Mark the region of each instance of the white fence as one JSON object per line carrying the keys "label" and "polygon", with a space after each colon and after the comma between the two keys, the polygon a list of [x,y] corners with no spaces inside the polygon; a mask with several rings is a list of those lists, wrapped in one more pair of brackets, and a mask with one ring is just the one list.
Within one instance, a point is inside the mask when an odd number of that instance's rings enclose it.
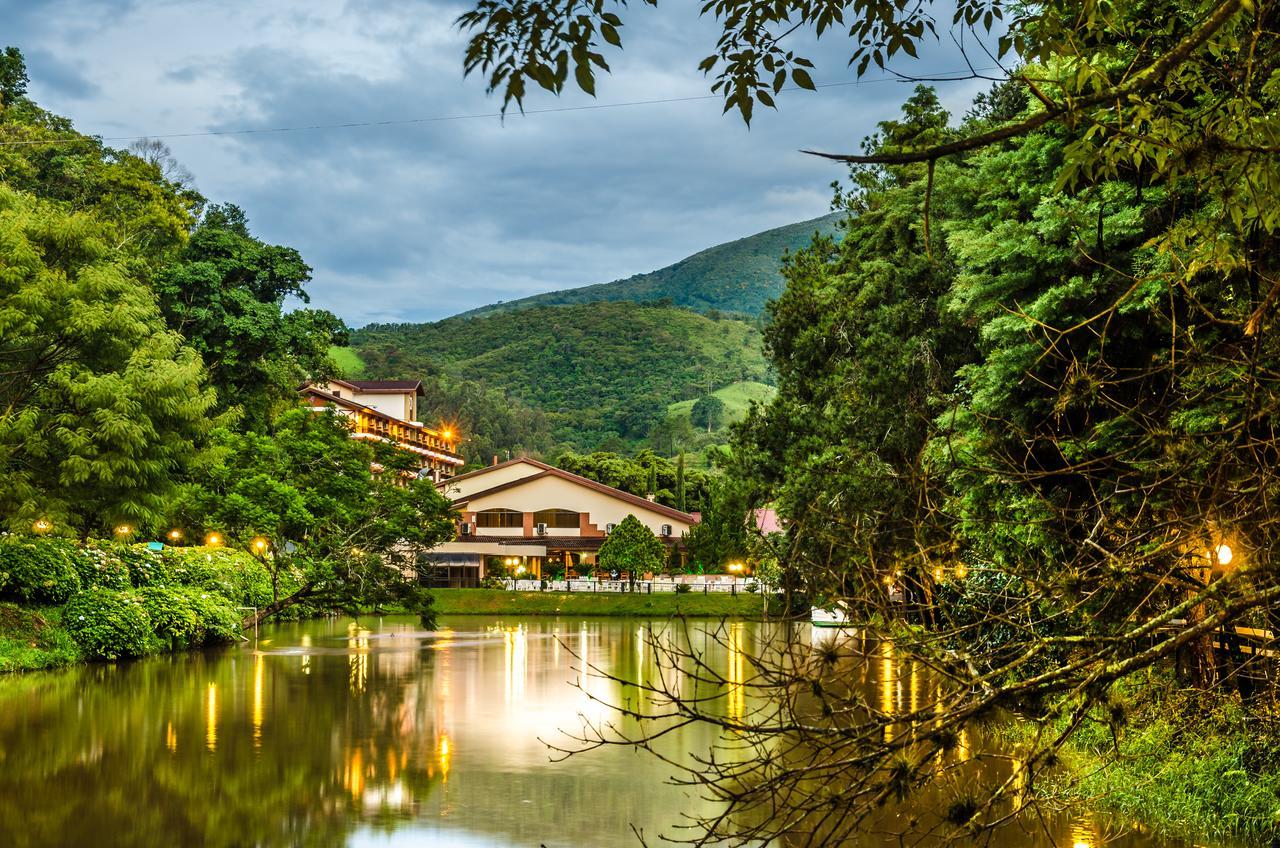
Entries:
{"label": "white fence", "polygon": [[600,580],[589,578],[566,580],[534,580],[528,579],[503,581],[506,589],[519,591],[602,592],[675,593],[678,585],[688,585],[690,593],[725,593],[734,594],[745,591],[758,591],[760,587],[755,578],[748,577],[734,580],[642,580],[634,583],[624,580]]}

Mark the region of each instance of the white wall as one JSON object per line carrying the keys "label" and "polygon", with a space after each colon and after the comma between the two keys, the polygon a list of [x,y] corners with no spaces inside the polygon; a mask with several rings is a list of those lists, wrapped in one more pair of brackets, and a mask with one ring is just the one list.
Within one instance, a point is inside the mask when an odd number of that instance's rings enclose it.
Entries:
{"label": "white wall", "polygon": [[[655,510],[626,502],[577,483],[554,476],[547,476],[503,491],[471,500],[465,506],[466,512],[476,512],[487,509],[503,508],[526,512],[558,508],[588,513],[590,522],[603,531],[608,523],[619,523],[631,513],[657,535],[663,523],[672,525],[674,537],[678,537],[690,527],[689,523],[680,521]],[[548,535],[578,535],[577,533],[549,528]]]}

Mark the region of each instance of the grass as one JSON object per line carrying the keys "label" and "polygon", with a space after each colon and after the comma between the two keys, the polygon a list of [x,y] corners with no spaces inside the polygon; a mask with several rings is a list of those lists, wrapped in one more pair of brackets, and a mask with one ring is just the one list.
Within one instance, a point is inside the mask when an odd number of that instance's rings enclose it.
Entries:
{"label": "grass", "polygon": [[[1088,802],[1093,807],[1113,811],[1165,834],[1192,840],[1246,840],[1251,843],[1276,845],[1280,840],[1280,739],[1251,720],[1236,694],[1202,694],[1177,687],[1167,676],[1154,673],[1145,680],[1117,688],[1108,715],[1099,715],[1080,729],[1063,752],[1062,761],[1066,767],[1049,776],[1048,787]],[[1120,722],[1113,733],[1113,717]]]}
{"label": "grass", "polygon": [[[756,381],[739,381],[717,390],[711,393],[725,404],[725,425],[741,420],[746,414],[752,401],[766,403],[772,399],[776,393],[775,387]],[[681,417],[688,418],[696,401],[691,399],[668,404],[668,417]]]}
{"label": "grass", "polygon": [[10,603],[0,603],[0,673],[55,668],[74,664],[81,660],[80,653],[70,636],[58,623],[56,610],[36,610],[24,608]]}
{"label": "grass", "polygon": [[482,615],[486,614],[645,617],[667,617],[675,615],[698,617],[760,617],[764,610],[764,599],[758,594],[740,593],[736,596],[724,593],[703,594],[692,592],[680,595],[673,593],[644,594],[640,593],[613,593],[515,592],[499,589],[434,589],[435,611],[442,615]]}
{"label": "grass", "polygon": [[332,346],[329,350],[329,356],[337,364],[343,375],[348,378],[358,378],[363,376],[365,372],[365,364],[358,353],[350,347]]}

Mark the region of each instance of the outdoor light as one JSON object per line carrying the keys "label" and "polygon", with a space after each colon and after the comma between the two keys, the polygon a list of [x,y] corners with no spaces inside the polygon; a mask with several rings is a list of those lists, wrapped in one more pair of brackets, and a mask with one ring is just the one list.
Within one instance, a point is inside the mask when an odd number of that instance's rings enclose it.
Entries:
{"label": "outdoor light", "polygon": [[40,518],[33,523],[32,528],[35,533],[46,533],[50,531],[53,526],[51,522],[44,518]]}
{"label": "outdoor light", "polygon": [[220,535],[216,533],[209,533],[205,539],[206,546],[218,546],[222,544],[222,539]]}
{"label": "outdoor light", "polygon": [[445,427],[441,434],[445,440],[449,440],[453,438],[453,433],[451,429]]}
{"label": "outdoor light", "polygon": [[525,566],[521,565],[516,568],[516,573],[518,574],[522,574],[526,571]]}
{"label": "outdoor light", "polygon": [[1222,566],[1228,565],[1232,562],[1234,555],[1232,548],[1228,544],[1223,543],[1216,548],[1215,552],[1217,563]]}
{"label": "outdoor light", "polygon": [[132,531],[132,527],[126,524],[115,526],[114,531],[117,536],[128,536]]}
{"label": "outdoor light", "polygon": [[945,573],[943,567],[935,567],[933,571],[933,576],[935,581],[939,582],[943,581]]}
{"label": "outdoor light", "polygon": [[963,580],[967,575],[967,567],[963,564],[961,564],[956,567],[956,577]]}
{"label": "outdoor light", "polygon": [[175,542],[180,541],[183,537],[183,533],[179,528],[174,528],[168,532],[167,536],[170,540]]}
{"label": "outdoor light", "polygon": [[264,553],[268,546],[268,541],[262,537],[255,537],[251,543],[254,550],[259,553]]}

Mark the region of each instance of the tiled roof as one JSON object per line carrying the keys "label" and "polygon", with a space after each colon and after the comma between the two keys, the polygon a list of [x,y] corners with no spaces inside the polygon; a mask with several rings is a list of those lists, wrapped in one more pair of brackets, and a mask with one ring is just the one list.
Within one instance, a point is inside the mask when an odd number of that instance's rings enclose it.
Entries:
{"label": "tiled roof", "polygon": [[513,460],[452,478],[441,485],[442,489],[461,480],[479,476],[487,472],[521,462],[534,466],[539,472],[482,490],[453,501],[456,506],[487,495],[506,490],[548,476],[555,476],[628,503],[688,524],[697,523],[697,519],[692,515],[586,478],[527,457]]}

